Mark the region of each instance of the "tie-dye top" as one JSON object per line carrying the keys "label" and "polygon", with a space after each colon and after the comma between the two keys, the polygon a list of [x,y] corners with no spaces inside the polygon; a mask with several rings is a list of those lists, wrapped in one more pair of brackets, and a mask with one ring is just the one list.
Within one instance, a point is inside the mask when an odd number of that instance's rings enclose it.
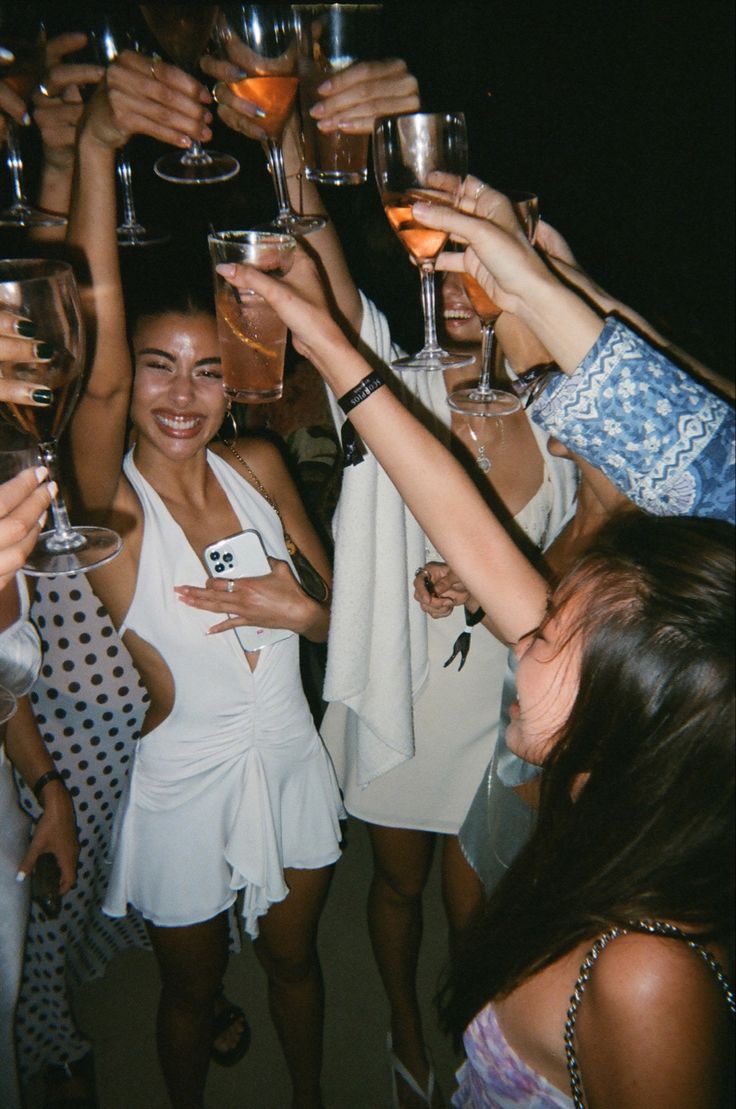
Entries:
{"label": "tie-dye top", "polygon": [[489,1004],[469,1024],[463,1039],[467,1059],[457,1073],[458,1086],[451,1103],[453,1109],[550,1109],[573,1109],[573,1100],[525,1063],[509,1046],[500,1028],[493,1005]]}

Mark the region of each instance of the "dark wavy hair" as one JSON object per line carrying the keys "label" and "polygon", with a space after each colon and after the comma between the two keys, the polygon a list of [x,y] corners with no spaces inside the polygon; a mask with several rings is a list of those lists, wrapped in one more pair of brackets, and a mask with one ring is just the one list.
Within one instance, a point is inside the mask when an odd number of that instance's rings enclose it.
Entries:
{"label": "dark wavy hair", "polygon": [[471,1018],[492,998],[508,994],[522,981],[612,925],[643,918],[658,918],[689,925],[705,939],[733,935],[734,725],[733,662],[734,653],[733,528],[724,522],[685,518],[656,518],[629,512],[611,522],[555,592],[553,603],[557,611],[573,597],[582,598],[570,636],[578,637],[581,653],[579,689],[573,708],[544,764],[538,824],[531,838],[459,944],[439,1001],[443,1025],[458,1039]]}

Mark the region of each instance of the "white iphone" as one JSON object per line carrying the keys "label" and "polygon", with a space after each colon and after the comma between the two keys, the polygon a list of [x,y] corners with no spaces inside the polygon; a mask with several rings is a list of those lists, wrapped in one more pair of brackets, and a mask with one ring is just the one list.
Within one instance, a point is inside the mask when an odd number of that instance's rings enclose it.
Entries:
{"label": "white iphone", "polygon": [[[209,573],[213,576],[229,579],[261,576],[272,572],[260,534],[254,529],[247,529],[240,533],[225,538],[205,548],[204,560]],[[279,641],[296,633],[287,629],[266,628],[251,626],[244,626],[233,629],[244,650],[251,651],[258,650],[269,644]]]}

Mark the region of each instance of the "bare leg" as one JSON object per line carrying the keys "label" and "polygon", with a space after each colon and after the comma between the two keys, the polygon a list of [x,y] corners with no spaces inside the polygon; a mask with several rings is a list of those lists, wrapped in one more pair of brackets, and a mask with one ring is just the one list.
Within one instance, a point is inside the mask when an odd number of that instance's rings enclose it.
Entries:
{"label": "bare leg", "polygon": [[[374,859],[374,871],[368,901],[368,923],[374,954],[391,1010],[391,1032],[394,1052],[423,1090],[428,1087],[429,1063],[425,1049],[416,983],[417,967],[423,927],[422,897],[431,866],[435,840],[433,833],[368,824]],[[396,1080],[402,1107],[409,1109],[421,1109],[424,1104],[406,1085],[400,1077]]]}
{"label": "bare leg", "polygon": [[313,870],[285,869],[285,879],[290,892],[284,901],[272,906],[260,923],[260,934],[253,947],[267,975],[270,1012],[283,1050],[293,1086],[292,1109],[322,1109],[320,1082],[323,1046],[324,988],[316,946],[318,924],[328,891],[333,870],[332,866]]}
{"label": "bare leg", "polygon": [[449,934],[451,950],[459,935],[468,924],[477,909],[482,905],[484,898],[484,887],[478,875],[463,854],[458,837],[454,835],[445,835],[443,839],[442,870],[442,887],[443,901],[449,927]]}
{"label": "bare leg", "polygon": [[147,922],[147,928],[161,973],[162,987],[157,1020],[157,1039],[159,1058],[173,1109],[202,1109],[205,1083],[209,1065],[214,1001],[220,988],[228,957],[227,914],[222,914],[207,921],[186,927],[162,928]]}

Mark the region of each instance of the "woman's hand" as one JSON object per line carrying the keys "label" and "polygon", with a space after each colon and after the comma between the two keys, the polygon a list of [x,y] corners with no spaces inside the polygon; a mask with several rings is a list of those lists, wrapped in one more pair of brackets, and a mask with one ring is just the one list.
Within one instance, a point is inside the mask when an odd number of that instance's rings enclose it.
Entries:
{"label": "woman's hand", "polygon": [[101,82],[105,72],[103,67],[91,64],[65,63],[64,57],[83,48],[88,40],[83,32],[68,32],[51,39],[46,46],[46,69],[42,83],[33,95],[34,119],[41,133],[45,164],[59,171],[71,174],[74,165],[76,133],[84,109],[81,88]]}
{"label": "woman's hand", "polygon": [[21,126],[27,126],[32,122],[24,101],[4,80],[0,80],[0,141],[5,141],[7,137],[7,124],[3,113],[7,114],[14,122]]}
{"label": "woman's hand", "polygon": [[209,127],[212,117],[206,106],[212,101],[208,90],[199,82],[181,70],[162,61],[130,51],[125,51],[106,69],[104,78],[85,112],[85,129],[100,145],[116,149],[124,146],[133,134],[143,134],[181,148],[187,148],[193,139],[206,142],[213,136]]}
{"label": "woman's hand", "polygon": [[79,850],[74,811],[71,797],[61,782],[50,782],[43,791],[44,811],[35,827],[29,848],[20,865],[20,872],[26,875],[31,873],[39,856],[45,853],[51,853],[56,857],[61,873],[58,892],[63,895],[74,886],[76,878],[76,868]]}
{"label": "woman's hand", "polygon": [[284,278],[275,279],[250,266],[228,263],[218,265],[216,271],[240,291],[252,289],[267,300],[290,330],[295,349],[319,368],[327,354],[338,348],[353,349],[331,314],[317,267],[302,248],[297,246],[293,267]]}
{"label": "woman's hand", "polygon": [[8,481],[0,484],[0,590],[5,587],[24,564],[35,544],[46,517],[47,510],[57,490],[56,483],[47,481],[48,473],[45,467],[27,468]]}
{"label": "woman's hand", "polygon": [[376,118],[385,115],[419,111],[420,105],[418,83],[402,59],[383,60],[359,62],[329,77],[317,90],[321,98],[310,110],[310,115],[317,120],[319,130],[325,132],[339,130],[354,134],[371,134]]}
{"label": "woman's hand", "polygon": [[269,557],[271,573],[260,576],[232,579],[232,589],[227,588],[231,583],[221,578],[210,578],[205,587],[177,586],[175,591],[182,602],[195,608],[227,615],[227,619],[212,626],[209,633],[214,634],[241,626],[253,626],[271,628],[285,628],[304,635],[314,622],[316,611],[323,607],[306,595],[286,562]]}
{"label": "woman's hand", "polygon": [[414,581],[414,596],[425,613],[434,618],[442,618],[448,616],[457,605],[467,606],[472,609],[477,607],[477,603],[473,601],[467,589],[446,563],[429,562],[417,572]]}

